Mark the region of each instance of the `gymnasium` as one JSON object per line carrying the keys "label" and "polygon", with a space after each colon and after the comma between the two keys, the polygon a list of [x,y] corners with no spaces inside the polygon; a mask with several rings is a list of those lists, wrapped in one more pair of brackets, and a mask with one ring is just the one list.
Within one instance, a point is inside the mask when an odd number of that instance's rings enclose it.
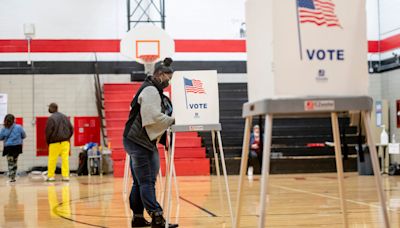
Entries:
{"label": "gymnasium", "polygon": [[185,228],[268,227],[330,227],[378,228],[400,227],[400,19],[400,0],[80,0],[0,0],[0,148],[3,156],[0,163],[0,227],[8,228],[31,227],[104,227],[181,227]]}

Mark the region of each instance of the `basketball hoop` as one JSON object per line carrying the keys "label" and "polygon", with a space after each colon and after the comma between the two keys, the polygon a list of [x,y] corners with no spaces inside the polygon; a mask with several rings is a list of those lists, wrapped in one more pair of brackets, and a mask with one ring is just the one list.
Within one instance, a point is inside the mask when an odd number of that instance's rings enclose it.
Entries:
{"label": "basketball hoop", "polygon": [[155,62],[159,56],[157,55],[140,55],[138,58],[142,60],[144,63],[145,64],[151,64]]}
{"label": "basketball hoop", "polygon": [[144,63],[145,73],[145,74],[150,75],[151,75],[154,70],[155,61],[159,58],[159,55],[141,55],[137,57]]}

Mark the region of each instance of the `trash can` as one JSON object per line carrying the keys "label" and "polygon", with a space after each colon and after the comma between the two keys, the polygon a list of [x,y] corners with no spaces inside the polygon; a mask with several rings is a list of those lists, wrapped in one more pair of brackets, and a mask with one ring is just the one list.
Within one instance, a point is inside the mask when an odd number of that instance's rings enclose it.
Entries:
{"label": "trash can", "polygon": [[358,144],[355,147],[355,148],[358,154],[357,159],[358,174],[361,175],[374,175],[371,160],[369,149],[364,143],[362,146],[362,150],[360,152]]}

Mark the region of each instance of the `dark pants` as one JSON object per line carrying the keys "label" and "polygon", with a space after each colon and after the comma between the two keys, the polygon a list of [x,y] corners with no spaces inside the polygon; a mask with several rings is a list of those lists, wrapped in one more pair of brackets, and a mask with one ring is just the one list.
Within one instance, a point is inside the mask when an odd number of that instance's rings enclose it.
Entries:
{"label": "dark pants", "polygon": [[155,185],[158,172],[160,167],[160,163],[158,151],[151,151],[144,148],[125,138],[123,141],[125,150],[127,151],[130,156],[131,163],[130,164],[133,179],[133,183],[131,192],[130,197],[130,207],[134,215],[139,215],[143,214],[145,208],[148,213],[151,214],[162,215],[162,209],[156,199],[155,189]]}
{"label": "dark pants", "polygon": [[254,172],[255,174],[259,174],[261,173],[262,161],[262,156],[261,152],[260,154],[252,150],[250,150],[249,153],[248,163],[248,167],[251,166],[254,168]]}
{"label": "dark pants", "polygon": [[14,156],[10,155],[7,156],[8,166],[8,173],[9,177],[11,180],[15,180],[15,178],[17,171],[17,167],[18,155]]}

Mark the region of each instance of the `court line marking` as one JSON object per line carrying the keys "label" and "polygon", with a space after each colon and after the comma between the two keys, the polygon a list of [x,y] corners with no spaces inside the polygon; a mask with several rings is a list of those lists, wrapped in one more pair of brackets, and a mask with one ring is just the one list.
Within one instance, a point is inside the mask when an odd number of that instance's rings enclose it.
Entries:
{"label": "court line marking", "polygon": [[[64,202],[59,203],[58,205],[51,209],[59,217],[72,222],[94,227],[106,228],[108,227],[104,226],[93,224],[88,223],[72,219],[60,214],[62,211],[59,212],[58,208],[62,206],[63,204],[68,203],[70,206],[72,202],[87,199],[89,199],[93,197],[99,197],[105,195],[111,195],[114,193],[107,193],[109,194],[104,194],[93,196],[84,197],[76,199],[71,200]],[[72,212],[71,215],[73,215]]]}
{"label": "court line marking", "polygon": [[182,196],[178,197],[185,202],[186,202],[195,207],[210,215],[212,217],[220,217],[218,216],[205,208],[198,205],[189,200],[182,197]]}
{"label": "court line marking", "polygon": [[[288,187],[277,185],[271,185],[269,186],[283,189],[290,191],[303,193],[311,195],[313,195],[326,198],[337,200],[340,200],[340,197],[331,196],[319,193],[317,193],[305,190],[296,189]],[[381,209],[380,205],[376,205],[371,203],[367,203],[359,201],[348,199],[344,199],[348,202],[365,206]],[[395,212],[395,210],[388,208],[389,211]]]}

